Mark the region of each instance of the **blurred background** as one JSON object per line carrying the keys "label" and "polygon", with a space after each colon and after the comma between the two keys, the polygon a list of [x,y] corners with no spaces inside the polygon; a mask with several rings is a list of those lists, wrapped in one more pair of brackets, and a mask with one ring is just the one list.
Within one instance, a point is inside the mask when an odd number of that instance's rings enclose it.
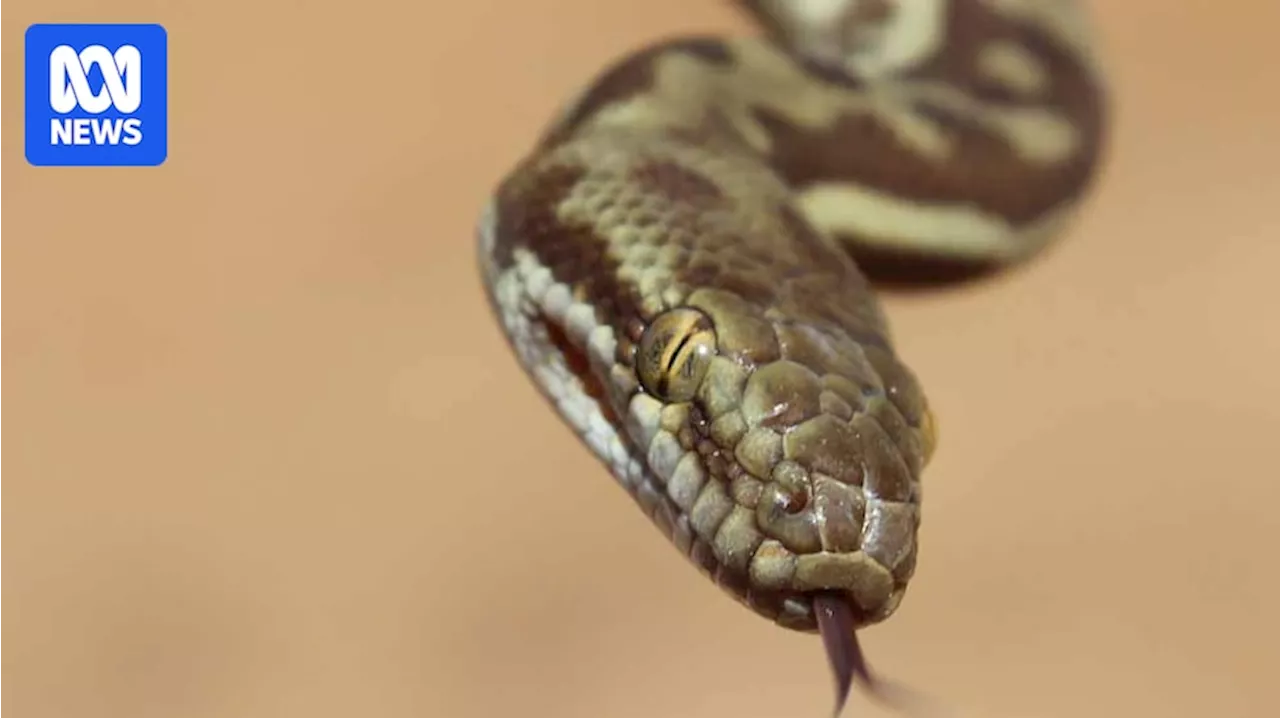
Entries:
{"label": "blurred background", "polygon": [[[833,690],[818,639],[777,629],[734,604],[679,558],[551,412],[515,364],[485,306],[474,261],[473,228],[486,194],[565,99],[609,59],[667,33],[748,31],[724,1],[625,1],[285,3],[11,0],[3,25],[3,340],[4,402],[3,707],[14,717],[486,716],[829,716]],[[921,377],[941,420],[941,447],[928,473],[920,568],[900,612],[862,639],[875,667],[968,716],[1269,716],[1278,714],[1280,491],[1280,338],[1276,207],[1280,192],[1277,3],[1145,2],[1093,3],[1113,70],[1117,104],[1112,149],[1093,201],[1061,245],[1027,270],[957,291],[891,296],[886,302],[904,355]],[[22,155],[22,36],[31,22],[161,21],[170,41],[170,155],[161,169],[29,168]],[[888,715],[856,694],[846,716]]]}

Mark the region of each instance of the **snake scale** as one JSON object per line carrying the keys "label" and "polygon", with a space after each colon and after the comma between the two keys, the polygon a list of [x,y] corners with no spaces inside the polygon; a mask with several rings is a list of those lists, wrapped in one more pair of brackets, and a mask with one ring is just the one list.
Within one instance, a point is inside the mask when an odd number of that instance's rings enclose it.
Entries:
{"label": "snake scale", "polygon": [[1064,0],[741,0],[737,4],[763,28],[759,38],[692,36],[661,40],[607,66],[549,125],[492,194],[478,225],[479,260],[489,302],[520,364],[562,418],[659,529],[707,576],[750,609],[786,628],[820,633],[837,678],[838,711],[855,677],[876,688],[857,645],[856,630],[887,619],[898,608],[917,564],[922,472],[935,450],[938,425],[916,375],[900,359],[872,283],[879,279],[941,281],[980,275],[1021,263],[1051,244],[1084,201],[1101,160],[1106,116],[1104,81],[1086,11]]}

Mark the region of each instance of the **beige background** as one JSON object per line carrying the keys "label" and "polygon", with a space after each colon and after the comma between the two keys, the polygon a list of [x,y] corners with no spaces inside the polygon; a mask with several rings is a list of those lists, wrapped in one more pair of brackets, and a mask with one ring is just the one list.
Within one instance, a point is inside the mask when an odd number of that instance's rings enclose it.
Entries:
{"label": "beige background", "polygon": [[[4,707],[13,718],[260,716],[827,716],[832,689],[817,640],[777,629],[733,604],[679,559],[553,416],[517,368],[481,301],[471,231],[485,194],[561,101],[607,59],[667,32],[746,29],[722,2],[554,1],[290,3],[13,0],[3,22],[4,281]],[[899,614],[863,639],[877,668],[972,716],[1267,716],[1277,714],[1280,397],[1276,209],[1280,194],[1279,8],[1275,2],[1095,2],[1114,67],[1119,103],[1113,153],[1095,199],[1067,242],[1027,271],[964,291],[889,299],[897,334],[940,414],[943,445],[930,471],[920,573]],[[22,159],[22,33],[31,21],[161,20],[171,37],[171,155],[162,169],[32,169]],[[857,697],[846,715],[883,715]]]}

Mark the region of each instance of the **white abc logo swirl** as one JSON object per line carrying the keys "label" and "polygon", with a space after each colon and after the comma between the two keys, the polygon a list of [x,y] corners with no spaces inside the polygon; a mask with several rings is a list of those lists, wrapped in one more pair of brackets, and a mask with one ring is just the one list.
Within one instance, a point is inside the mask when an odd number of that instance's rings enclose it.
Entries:
{"label": "white abc logo swirl", "polygon": [[[121,113],[134,113],[141,104],[141,54],[134,45],[123,45],[113,54],[101,45],[88,46],[78,53],[69,45],[60,45],[50,52],[50,103],[53,110],[59,113],[69,113],[78,106],[87,113],[98,114],[113,106]],[[104,81],[102,89],[96,94],[91,91],[87,76],[94,64],[100,68]]]}

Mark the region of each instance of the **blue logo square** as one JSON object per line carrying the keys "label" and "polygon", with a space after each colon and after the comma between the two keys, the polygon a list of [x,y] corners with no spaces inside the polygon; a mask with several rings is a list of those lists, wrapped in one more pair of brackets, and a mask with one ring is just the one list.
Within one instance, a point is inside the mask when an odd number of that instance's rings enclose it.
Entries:
{"label": "blue logo square", "polygon": [[167,31],[159,24],[33,24],[25,34],[25,152],[28,163],[38,166],[155,166],[164,163],[168,152],[168,104]]}

